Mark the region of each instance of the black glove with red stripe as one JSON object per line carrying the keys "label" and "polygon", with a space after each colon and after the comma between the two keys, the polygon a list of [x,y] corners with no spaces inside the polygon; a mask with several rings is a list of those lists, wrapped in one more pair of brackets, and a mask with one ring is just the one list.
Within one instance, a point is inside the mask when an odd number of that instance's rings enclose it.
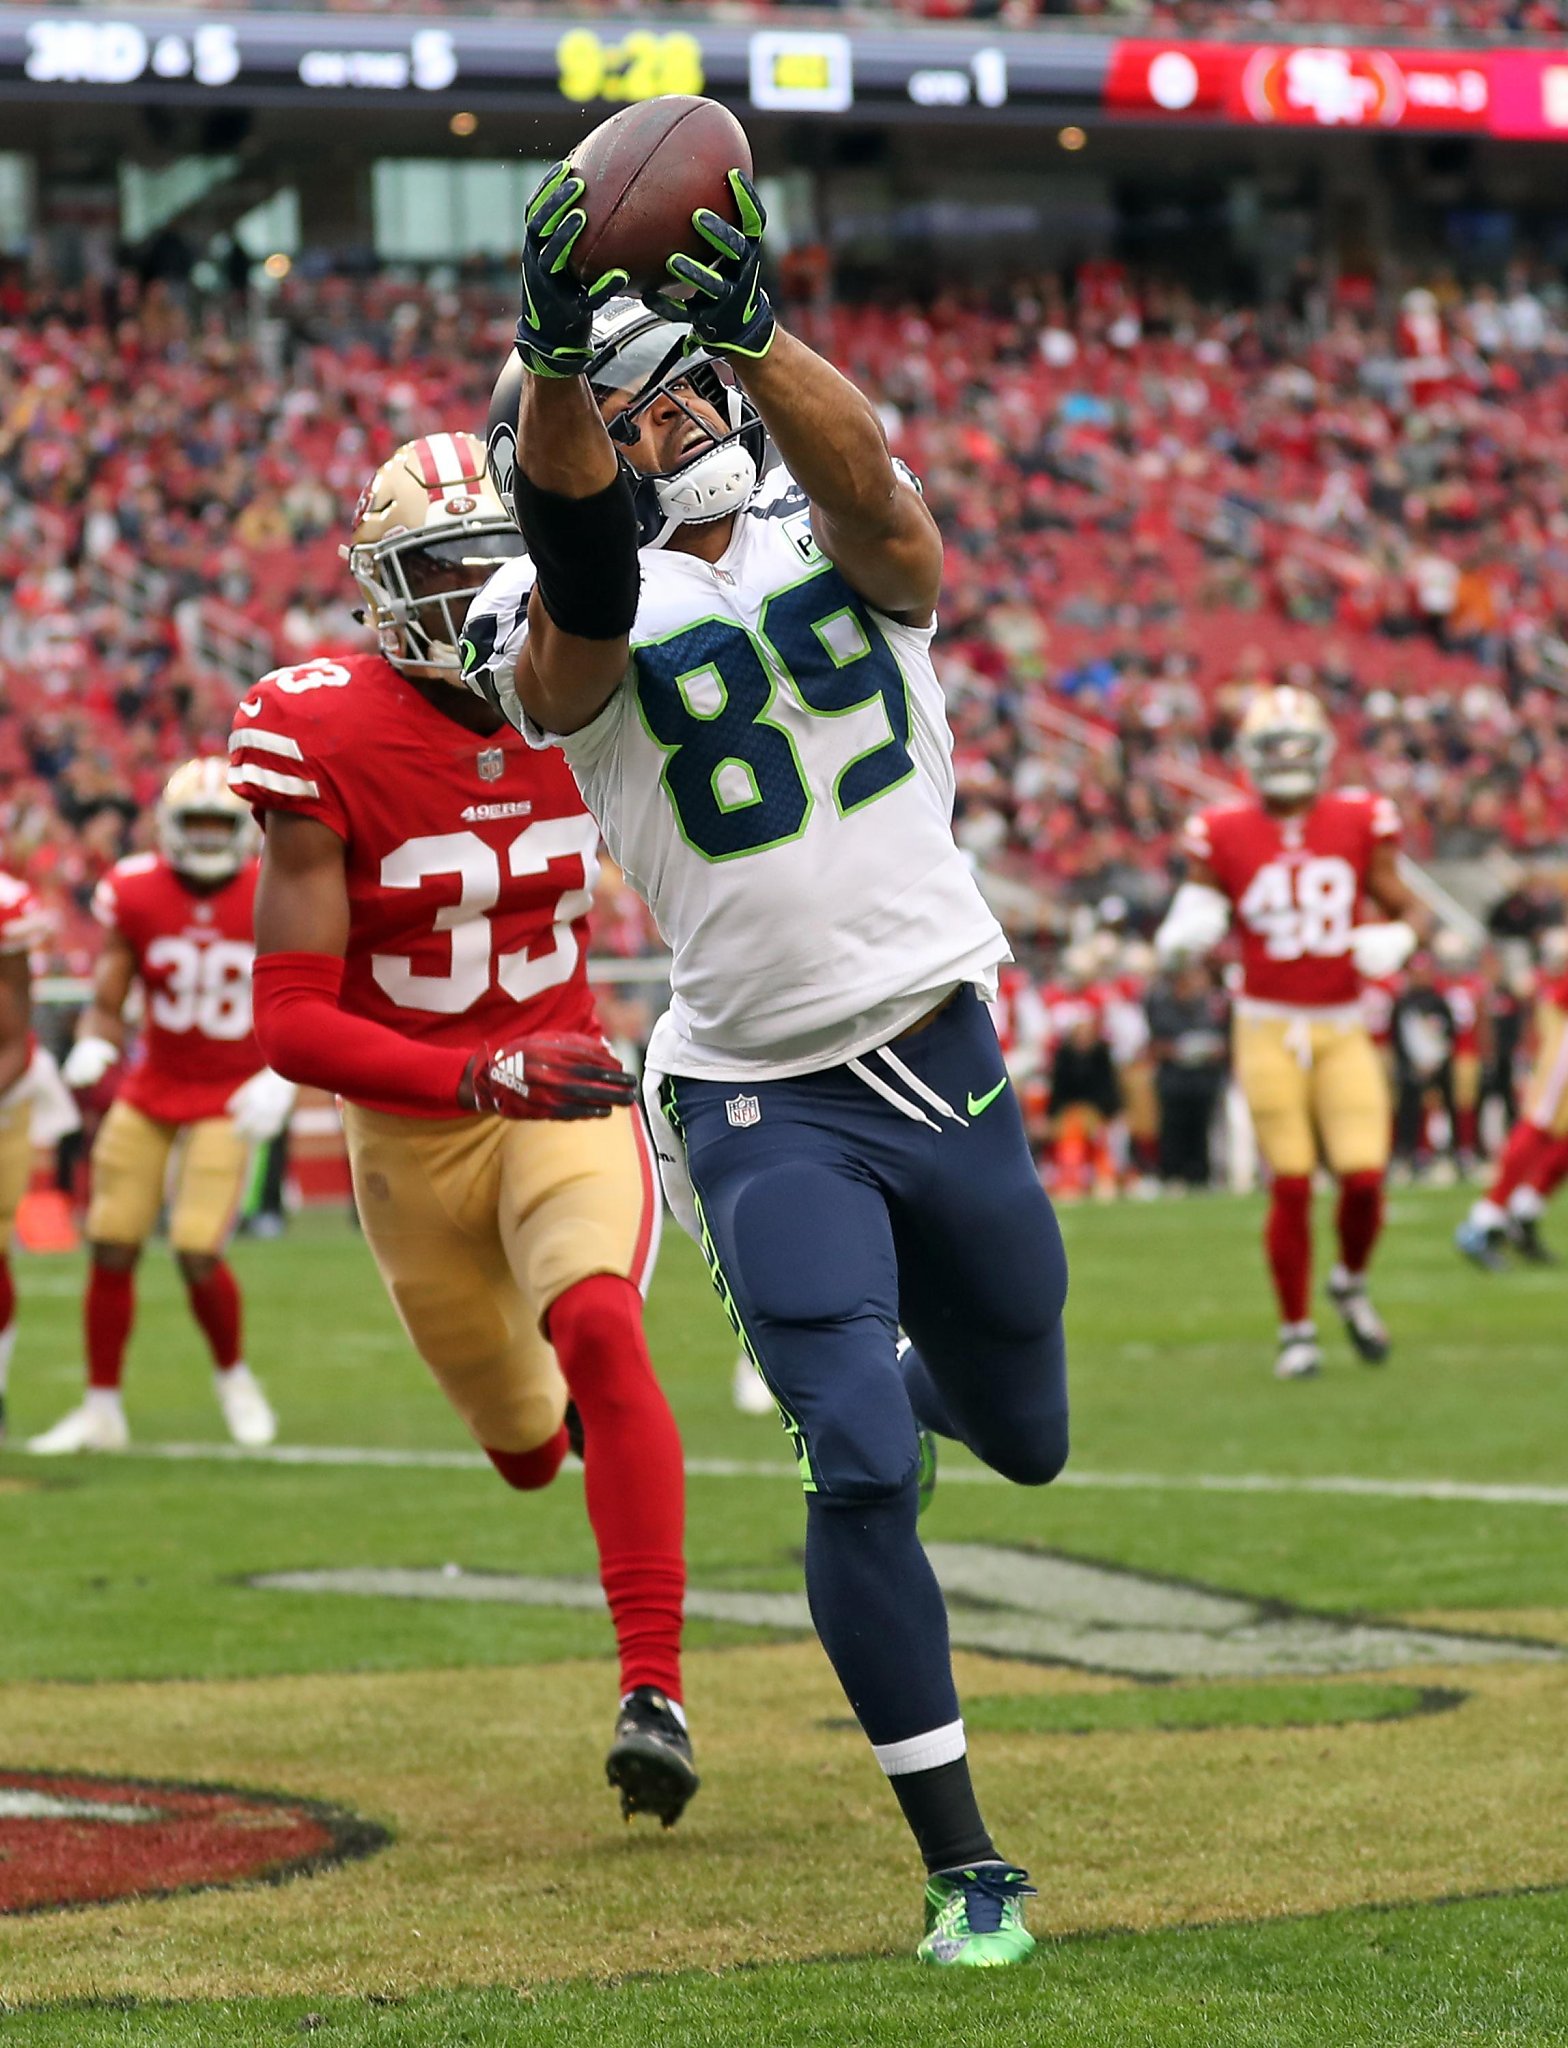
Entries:
{"label": "black glove with red stripe", "polygon": [[637,1085],[601,1040],[587,1033],[521,1033],[479,1045],[470,1056],[458,1097],[463,1106],[514,1120],[576,1120],[608,1116],[613,1109],[633,1103]]}

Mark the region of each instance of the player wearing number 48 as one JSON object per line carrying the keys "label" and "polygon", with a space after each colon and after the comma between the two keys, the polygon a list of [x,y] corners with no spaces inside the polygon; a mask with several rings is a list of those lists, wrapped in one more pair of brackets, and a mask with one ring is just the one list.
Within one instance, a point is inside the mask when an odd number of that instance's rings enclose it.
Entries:
{"label": "player wearing number 48", "polygon": [[[1307,692],[1285,685],[1260,692],[1244,714],[1237,745],[1258,796],[1202,812],[1188,823],[1183,844],[1188,870],[1155,940],[1166,965],[1210,951],[1237,922],[1245,976],[1235,1019],[1235,1067],[1273,1183],[1264,1241],[1282,1316],[1274,1371],[1281,1380],[1308,1379],[1320,1369],[1320,1352],[1310,1298],[1312,1177],[1320,1155],[1339,1182],[1337,1259],[1327,1289],[1355,1350],[1366,1363],[1382,1363],[1390,1352],[1387,1334],[1367,1295],[1367,1270],[1381,1226],[1384,1178],[1390,1152],[1391,1108],[1384,1071],[1361,1008],[1361,983],[1397,973],[1431,923],[1397,870],[1400,819],[1390,798],[1356,789],[1325,790],[1334,738],[1323,708]],[[1364,922],[1368,904],[1383,917]]]}
{"label": "player wearing number 48", "polygon": [[571,255],[585,224],[582,181],[560,165],[530,202],[517,345],[492,401],[491,472],[514,503],[529,553],[501,567],[466,619],[465,672],[478,697],[572,769],[615,857],[649,903],[673,951],[671,1007],[653,1031],[645,1087],[671,1207],[702,1244],[724,1303],[782,1410],[806,1489],[806,1581],[816,1627],[926,1861],[924,1961],[943,1966],[1014,1964],[1029,1955],[1026,1874],[991,1842],[971,1784],[941,1592],[917,1536],[923,1429],[958,1439],[1017,1482],[1046,1483],[1067,1457],[1063,1253],[985,1007],[1008,946],[952,836],[951,738],[930,653],[943,544],[911,475],[892,460],[876,412],[856,387],[776,322],[760,275],[764,212],[745,177],[729,174],[737,226],[700,207],[689,232],[708,255],[671,257],[669,283],[692,296],[618,297],[624,272],[578,282]]}
{"label": "player wearing number 48", "polygon": [[[292,1111],[295,1088],[264,1066],[251,1021],[252,919],[258,835],[245,807],[228,791],[223,760],[201,757],[175,770],[156,808],[159,851],[123,859],[99,884],[92,906],[107,935],[62,1077],[73,1089],[90,1090],[117,1075],[120,1083],[93,1142],[87,1231],[91,1265],[84,1304],[87,1387],[82,1404],[29,1446],[40,1455],[124,1449],[129,1437],[119,1386],[134,1313],[134,1270],[168,1196],[169,1238],[196,1318],[212,1351],[218,1402],[234,1441],[255,1448],[271,1442],[277,1430],[272,1410],[242,1356],[240,1291],[223,1254],[244,1193],[254,1145],[277,1136]],[[144,1021],[133,1058],[123,1061],[123,1014],[137,981],[145,999]]]}
{"label": "player wearing number 48", "polygon": [[554,1479],[578,1424],[587,1504],[621,1656],[621,1707],[607,1769],[626,1812],[653,1811],[669,1826],[697,1787],[681,1704],[683,1466],[678,1434],[643,1343],[642,1294],[655,1260],[660,1208],[634,1088],[600,1035],[583,962],[599,835],[564,764],[534,751],[460,684],[457,649],[469,601],[491,570],[521,549],[520,534],[486,478],[481,443],[460,433],[428,435],[397,450],[369,481],[353,515],[348,561],[383,653],[314,662],[268,674],[240,704],[231,740],[232,786],[263,818],[265,839],[256,911],[257,1032],[279,1070],[341,1095],[355,1196],[367,1240],[410,1339],[506,1483],[527,1492]]}

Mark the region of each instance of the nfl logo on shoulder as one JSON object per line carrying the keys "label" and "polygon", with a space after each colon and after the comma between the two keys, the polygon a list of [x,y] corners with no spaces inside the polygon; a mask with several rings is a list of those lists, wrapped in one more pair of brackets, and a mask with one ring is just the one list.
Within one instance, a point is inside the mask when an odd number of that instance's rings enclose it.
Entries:
{"label": "nfl logo on shoulder", "polygon": [[761,1113],[760,1102],[757,1096],[742,1094],[729,1099],[726,1104],[727,1121],[734,1127],[741,1128],[753,1126],[759,1122]]}
{"label": "nfl logo on shoulder", "polygon": [[477,771],[480,779],[486,782],[494,782],[500,779],[504,771],[505,759],[503,750],[499,748],[484,748],[477,755]]}

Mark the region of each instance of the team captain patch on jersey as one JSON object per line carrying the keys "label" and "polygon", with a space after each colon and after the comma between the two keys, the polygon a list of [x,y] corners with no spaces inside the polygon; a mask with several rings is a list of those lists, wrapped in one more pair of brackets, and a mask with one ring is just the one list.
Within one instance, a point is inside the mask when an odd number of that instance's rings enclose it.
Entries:
{"label": "team captain patch on jersey", "polygon": [[128,943],[146,994],[146,1014],[136,1056],[119,1091],[120,1099],[158,1122],[185,1123],[223,1115],[232,1092],[265,1065],[252,1029],[253,906],[258,868],[254,859],[220,887],[204,891],[185,885],[163,857],[150,853],[124,859],[101,878],[93,899],[94,916]]}
{"label": "team captain patch on jersey", "polygon": [[317,819],[344,841],[351,917],[341,1007],[423,1041],[462,1047],[500,1031],[598,1030],[583,967],[586,924],[597,867],[598,832],[560,758],[537,758],[510,728],[482,737],[444,716],[378,655],[314,661],[273,672],[241,701],[231,739],[230,786],[261,814],[282,809]]}
{"label": "team captain patch on jersey", "polygon": [[1306,811],[1280,816],[1254,801],[1219,807],[1192,817],[1182,838],[1185,852],[1209,866],[1216,886],[1230,899],[1241,936],[1245,994],[1258,1000],[1309,1010],[1356,1003],[1361,983],[1351,953],[1351,933],[1358,920],[1375,847],[1398,842],[1401,823],[1389,798],[1352,788],[1319,796]]}
{"label": "team captain patch on jersey", "polygon": [[[648,1059],[659,1070],[715,1079],[785,1076],[835,1064],[881,1043],[918,1017],[933,992],[974,981],[989,1000],[1007,944],[950,832],[954,785],[944,701],[928,652],[935,626],[904,626],[869,607],[814,545],[805,494],[777,468],[740,515],[728,549],[716,565],[667,547],[640,552],[642,586],[628,677],[593,723],[559,742],[616,859],[650,907],[673,954],[671,1007],[656,1028]],[[530,730],[513,687],[534,574],[521,558],[502,566],[470,609],[465,627],[466,674],[518,727]]]}

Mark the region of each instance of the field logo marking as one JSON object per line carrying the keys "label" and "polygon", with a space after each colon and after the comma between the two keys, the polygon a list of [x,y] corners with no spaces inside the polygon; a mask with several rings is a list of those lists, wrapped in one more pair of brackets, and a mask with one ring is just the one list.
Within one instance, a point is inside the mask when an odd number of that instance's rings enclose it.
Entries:
{"label": "field logo marking", "polygon": [[[1549,1644],[1311,1612],[1266,1600],[1077,1558],[978,1543],[931,1543],[926,1548],[948,1599],[952,1643],[998,1656],[1063,1665],[1144,1680],[1338,1675],[1415,1667],[1561,1661],[1568,1649]],[[603,1611],[603,1595],[592,1580],[471,1572],[453,1564],[433,1569],[360,1567],[258,1574],[249,1585],[279,1592],[473,1602]],[[689,1587],[687,1616],[774,1631],[810,1633],[811,1623],[804,1594]]]}
{"label": "field logo marking", "polygon": [[391,1840],[386,1830],[342,1808],[321,1802],[224,1786],[97,1776],[93,1774],[0,1769],[0,1916],[21,1915],[246,1884],[279,1883],[377,1852]]}

